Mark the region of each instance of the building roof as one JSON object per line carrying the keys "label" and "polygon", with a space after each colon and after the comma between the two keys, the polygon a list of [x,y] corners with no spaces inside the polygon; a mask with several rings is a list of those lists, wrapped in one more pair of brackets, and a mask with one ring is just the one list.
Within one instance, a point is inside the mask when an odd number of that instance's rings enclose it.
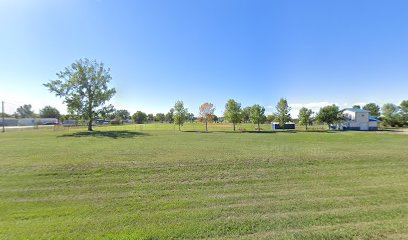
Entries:
{"label": "building roof", "polygon": [[348,111],[362,113],[369,113],[370,111],[362,109],[350,108],[346,108],[342,111],[346,111],[347,110]]}

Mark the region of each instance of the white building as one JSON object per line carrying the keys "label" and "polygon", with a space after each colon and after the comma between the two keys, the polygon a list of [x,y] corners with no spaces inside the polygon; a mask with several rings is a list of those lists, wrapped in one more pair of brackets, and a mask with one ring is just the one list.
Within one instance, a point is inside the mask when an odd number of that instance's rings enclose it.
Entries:
{"label": "white building", "polygon": [[347,108],[343,110],[343,113],[346,117],[346,121],[342,123],[339,127],[340,129],[345,130],[362,130],[360,131],[378,130],[378,126],[379,120],[372,116],[369,116],[369,111],[362,109]]}
{"label": "white building", "polygon": [[58,119],[54,118],[37,118],[39,119],[31,118],[21,118],[23,119],[18,119],[18,125],[21,126],[27,126],[44,125],[50,125],[58,123]]}

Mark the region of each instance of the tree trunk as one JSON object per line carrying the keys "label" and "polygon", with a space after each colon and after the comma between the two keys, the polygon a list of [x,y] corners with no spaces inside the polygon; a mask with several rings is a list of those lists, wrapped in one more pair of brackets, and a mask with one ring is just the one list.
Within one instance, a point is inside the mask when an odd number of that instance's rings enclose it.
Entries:
{"label": "tree trunk", "polygon": [[305,125],[305,126],[307,132],[307,128],[308,124]]}
{"label": "tree trunk", "polygon": [[88,131],[93,131],[92,126],[93,119],[90,119],[88,125]]}
{"label": "tree trunk", "polygon": [[233,129],[235,132],[235,123],[233,123]]}
{"label": "tree trunk", "polygon": [[208,126],[207,128],[208,122],[206,120],[206,132],[208,132]]}
{"label": "tree trunk", "polygon": [[181,131],[181,125],[179,123],[179,131]]}
{"label": "tree trunk", "polygon": [[260,124],[258,120],[258,132],[260,132]]}

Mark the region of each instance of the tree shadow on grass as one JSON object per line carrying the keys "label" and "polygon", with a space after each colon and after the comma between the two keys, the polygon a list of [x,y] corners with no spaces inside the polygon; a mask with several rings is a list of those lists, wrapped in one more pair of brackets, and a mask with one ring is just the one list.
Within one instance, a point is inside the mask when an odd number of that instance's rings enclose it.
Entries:
{"label": "tree shadow on grass", "polygon": [[146,136],[149,134],[141,132],[125,131],[93,131],[91,132],[77,132],[66,134],[57,137],[104,137],[116,139],[123,138],[133,138],[139,136]]}

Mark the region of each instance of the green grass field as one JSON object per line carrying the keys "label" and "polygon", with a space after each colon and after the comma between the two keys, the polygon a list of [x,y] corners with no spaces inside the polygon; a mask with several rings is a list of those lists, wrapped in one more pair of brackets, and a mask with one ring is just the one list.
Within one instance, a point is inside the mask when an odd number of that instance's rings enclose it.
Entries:
{"label": "green grass field", "polygon": [[[177,128],[168,124],[152,124],[97,128],[91,135],[81,129],[43,129],[8,132],[0,135],[0,239],[172,239],[176,238],[199,239],[408,239],[408,135],[368,132],[303,132],[299,131],[254,133],[249,132],[233,133],[230,126],[222,125],[210,126],[211,133],[201,133],[202,125],[190,124],[184,127],[185,132],[173,131]],[[251,126],[242,125],[240,130],[251,130]],[[269,126],[264,124],[263,129],[269,130]]]}

